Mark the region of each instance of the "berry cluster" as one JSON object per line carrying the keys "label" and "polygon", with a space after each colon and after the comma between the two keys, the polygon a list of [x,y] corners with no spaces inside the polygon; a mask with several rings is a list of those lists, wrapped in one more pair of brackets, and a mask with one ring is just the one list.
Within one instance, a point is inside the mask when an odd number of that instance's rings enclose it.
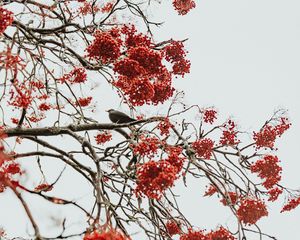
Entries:
{"label": "berry cluster", "polygon": [[195,8],[196,4],[195,4],[194,0],[173,0],[173,5],[175,9],[178,13],[180,15],[184,15],[188,13],[191,9]]}
{"label": "berry cluster", "polygon": [[[26,118],[32,122],[37,122],[45,118],[44,112],[56,107],[54,104],[53,106],[49,103],[44,101],[51,96],[45,94],[45,85],[40,81],[27,80],[22,82],[17,81],[19,80],[14,80],[13,84],[10,90],[10,99],[8,102],[8,104],[16,108],[23,109],[27,109],[27,114]],[[36,105],[38,112],[32,107]],[[18,121],[13,121],[14,124]]]}
{"label": "berry cluster", "polygon": [[109,13],[112,9],[114,5],[114,2],[110,2],[106,3],[101,9],[101,12],[104,13]]}
{"label": "berry cluster", "polygon": [[171,236],[176,235],[181,233],[181,231],[180,224],[174,220],[172,220],[168,221],[165,225],[166,225],[166,229],[167,233]]}
{"label": "berry cluster", "polygon": [[152,199],[161,199],[162,196],[165,190],[173,186],[174,185],[174,181],[178,178],[177,173],[177,168],[169,163],[168,161],[161,160],[157,162],[152,160],[142,165],[138,166],[137,173],[137,186],[135,190],[137,196],[146,196]]}
{"label": "berry cluster", "polygon": [[269,196],[268,201],[276,201],[278,199],[279,195],[283,193],[283,190],[281,188],[275,187],[277,188],[274,188],[268,191]]}
{"label": "berry cluster", "polygon": [[237,138],[237,133],[239,133],[235,130],[236,126],[235,122],[231,120],[227,120],[229,121],[223,125],[223,130],[222,135],[220,140],[220,144],[224,146],[231,145],[235,145],[239,143],[240,142]]}
{"label": "berry cluster", "polygon": [[184,49],[183,43],[179,41],[171,41],[171,43],[167,46],[165,48],[165,59],[171,63],[173,64],[172,70],[173,74],[180,75],[184,76],[186,73],[189,73],[190,65],[190,61],[185,59],[186,55],[186,53]]}
{"label": "berry cluster", "polygon": [[104,64],[105,64],[109,63],[118,59],[121,54],[121,43],[118,38],[115,37],[111,32],[97,31],[96,31],[94,35],[94,39],[92,43],[88,46],[86,50],[88,54],[87,55],[90,59],[98,61],[100,61]]}
{"label": "berry cluster", "polygon": [[4,8],[0,7],[0,34],[1,34],[5,31],[7,27],[11,25],[14,19],[13,17],[13,13],[10,11]]}
{"label": "berry cluster", "polygon": [[11,70],[15,78],[17,75],[18,70],[23,70],[26,65],[22,60],[20,56],[12,53],[12,50],[9,48],[2,52],[0,52],[0,66],[7,70]]}
{"label": "berry cluster", "polygon": [[60,83],[64,83],[65,82],[73,84],[78,83],[83,83],[87,80],[87,76],[86,71],[84,68],[76,67],[73,70],[66,74],[62,76],[59,80]]}
{"label": "berry cluster", "polygon": [[238,199],[238,194],[237,196],[236,192],[233,192],[231,191],[225,194],[226,198],[226,199],[224,198],[220,200],[223,205],[225,206],[230,205],[234,205],[236,204]]}
{"label": "berry cluster", "polygon": [[217,111],[213,109],[205,109],[203,113],[203,119],[205,123],[213,124],[216,119],[217,119]]}
{"label": "berry cluster", "polygon": [[111,133],[107,131],[103,131],[103,132],[96,135],[95,137],[96,143],[100,145],[101,144],[103,144],[111,140],[112,139],[112,135]]}
{"label": "berry cluster", "polygon": [[137,155],[152,157],[157,151],[159,146],[160,140],[155,137],[148,137],[142,136],[139,138],[140,142],[134,146],[133,147],[134,154]]}
{"label": "berry cluster", "polygon": [[43,103],[41,103],[38,107],[39,110],[42,111],[47,111],[51,109],[52,108],[50,104],[45,102]]}
{"label": "berry cluster", "polygon": [[279,161],[277,156],[267,155],[264,158],[257,161],[253,164],[252,164],[250,168],[252,173],[258,173],[259,178],[264,178],[265,180],[262,184],[266,189],[270,189],[271,188],[281,180],[281,175],[282,168],[278,165]]}
{"label": "berry cluster", "polygon": [[198,231],[192,230],[194,229],[190,229],[187,231],[189,232],[180,236],[180,240],[208,240],[207,236],[206,235],[203,230]]}
{"label": "berry cluster", "polygon": [[286,118],[281,118],[279,124],[274,126],[268,124],[263,127],[259,132],[253,132],[253,138],[255,142],[256,146],[257,149],[262,148],[273,148],[275,143],[276,138],[281,136],[291,125],[288,121],[288,119]]}
{"label": "berry cluster", "polygon": [[289,199],[288,203],[285,205],[284,206],[281,211],[282,212],[289,211],[295,208],[300,205],[300,197],[295,198]]}
{"label": "berry cluster", "polygon": [[113,229],[108,229],[106,230],[95,230],[91,232],[87,232],[84,237],[83,240],[130,240],[130,238],[125,235],[121,232]]}
{"label": "berry cluster", "polygon": [[[158,48],[151,41],[149,37],[136,31],[134,25],[117,28],[113,28],[108,31],[96,31],[93,42],[87,48],[87,57],[91,60],[105,64],[112,64],[116,79],[113,83],[127,98],[130,103],[135,106],[141,106],[145,104],[152,104],[156,105],[165,101],[173,95],[174,89],[172,86],[172,75],[179,75],[184,76],[184,74],[189,72],[190,66],[190,62],[185,59],[186,54],[184,50],[182,42],[171,41],[168,45],[163,48]],[[171,71],[163,63],[164,59],[171,63],[172,69]]]}
{"label": "berry cluster", "polygon": [[210,159],[213,151],[214,143],[211,139],[207,138],[203,138],[205,139],[200,139],[196,141],[193,143],[192,144],[193,149],[196,151],[196,157],[200,158],[209,159]]}
{"label": "berry cluster", "polygon": [[15,81],[14,84],[15,90],[11,89],[10,93],[11,95],[9,104],[17,108],[26,109],[30,106],[33,100],[33,96],[32,95],[33,89],[28,86],[28,84],[22,83],[19,84],[18,81]]}
{"label": "berry cluster", "polygon": [[180,240],[236,240],[236,239],[228,230],[221,226],[220,228],[214,231],[208,232],[210,233],[205,233],[203,230],[197,231],[190,229],[189,228],[188,233],[181,235]]}
{"label": "berry cluster", "polygon": [[83,3],[83,6],[80,6],[79,11],[78,9],[79,16],[84,16],[90,14],[94,14],[100,12],[102,9],[98,5],[91,1],[82,0],[78,1]]}
{"label": "berry cluster", "polygon": [[168,156],[166,160],[168,162],[177,169],[177,173],[178,173],[182,170],[184,162],[187,159],[183,156],[182,155],[182,149],[181,147],[169,146],[167,148],[166,146],[165,152],[168,153]]}
{"label": "berry cluster", "polygon": [[215,194],[215,193],[219,191],[217,189],[215,186],[211,185],[209,185],[209,186],[206,190],[204,194],[204,196],[211,196]]}
{"label": "berry cluster", "polygon": [[92,101],[92,97],[90,96],[88,97],[82,98],[80,97],[75,104],[77,106],[85,107],[89,105],[90,105],[91,101]]}
{"label": "berry cluster", "polygon": [[160,135],[164,136],[168,136],[170,132],[170,130],[173,126],[169,119],[170,118],[166,118],[157,125],[159,126],[157,126],[160,131]]}
{"label": "berry cluster", "polygon": [[142,46],[136,47],[128,50],[128,57],[124,58],[117,62],[114,69],[119,75],[118,79],[115,83],[115,86],[119,87],[129,98],[129,100],[133,105],[140,106],[144,104],[155,104],[162,103],[173,95],[174,89],[171,85],[171,74],[162,64],[162,56],[160,52],[155,51],[148,47]]}
{"label": "berry cluster", "polygon": [[221,226],[218,230],[214,231],[212,231],[209,233],[207,235],[208,240],[234,240],[236,239],[228,230]]}
{"label": "berry cluster", "polygon": [[261,217],[268,216],[268,211],[267,211],[265,203],[261,200],[260,199],[244,198],[246,199],[242,199],[239,207],[237,211],[237,215],[240,221],[246,224],[251,225],[256,223]]}
{"label": "berry cluster", "polygon": [[6,153],[3,145],[1,141],[5,136],[4,134],[0,133],[0,193],[4,191],[5,190],[7,186],[16,186],[17,184],[17,182],[12,179],[14,175],[22,173],[20,168],[19,164],[13,161],[10,156]]}

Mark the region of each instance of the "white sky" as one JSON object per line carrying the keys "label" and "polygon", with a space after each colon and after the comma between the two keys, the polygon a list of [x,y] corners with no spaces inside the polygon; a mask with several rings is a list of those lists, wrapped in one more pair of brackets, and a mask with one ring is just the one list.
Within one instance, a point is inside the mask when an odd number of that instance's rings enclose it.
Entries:
{"label": "white sky", "polygon": [[[197,2],[197,7],[184,17],[177,16],[176,12],[170,10],[171,1],[164,1],[163,7],[154,16],[164,17],[165,25],[157,31],[165,38],[172,37],[179,39],[189,38],[187,45],[189,49],[192,65],[191,74],[182,80],[177,80],[177,86],[185,91],[187,103],[203,106],[209,106],[213,105],[219,110],[221,117],[234,116],[241,128],[250,132],[259,128],[271,115],[275,109],[284,108],[289,109],[289,115],[293,124],[291,129],[276,143],[279,149],[277,153],[282,162],[283,170],[283,179],[282,183],[296,189],[300,187],[299,171],[300,167],[299,149],[300,125],[300,43],[300,1],[296,0],[202,0]],[[263,219],[259,222],[263,229],[282,240],[293,239],[299,235],[300,208],[291,212],[279,214],[281,203],[270,208],[269,218]],[[230,219],[230,212],[225,216],[218,212],[219,210],[212,202],[208,204],[207,200],[201,200],[201,194],[193,192],[183,203],[184,207],[193,220],[192,223],[201,227],[204,218],[208,218],[211,222],[217,224],[218,219]]]}

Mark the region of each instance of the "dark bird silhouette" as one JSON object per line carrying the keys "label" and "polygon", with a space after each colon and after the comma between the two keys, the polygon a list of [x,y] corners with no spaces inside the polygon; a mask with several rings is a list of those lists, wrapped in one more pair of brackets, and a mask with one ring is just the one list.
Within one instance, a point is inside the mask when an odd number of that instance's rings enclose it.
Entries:
{"label": "dark bird silhouette", "polygon": [[110,109],[108,110],[107,111],[109,115],[109,120],[110,118],[111,122],[118,124],[128,123],[133,122],[138,120],[132,118],[124,113],[113,109]]}
{"label": "dark bird silhouette", "polygon": [[[132,118],[124,113],[113,109],[111,109],[107,110],[107,111],[109,115],[109,120],[110,118],[111,122],[118,124],[127,123],[133,122],[138,120]],[[138,161],[138,160],[137,156],[133,154],[132,157],[127,166],[127,169],[133,169],[136,164]],[[127,138],[131,138],[130,137],[124,130],[120,129],[114,129],[117,131]],[[130,131],[135,131],[135,129],[133,125],[132,127],[128,127],[132,130]]]}
{"label": "dark bird silhouette", "polygon": [[6,4],[8,4],[12,1],[10,0],[0,0],[0,4],[1,2],[5,5]]}

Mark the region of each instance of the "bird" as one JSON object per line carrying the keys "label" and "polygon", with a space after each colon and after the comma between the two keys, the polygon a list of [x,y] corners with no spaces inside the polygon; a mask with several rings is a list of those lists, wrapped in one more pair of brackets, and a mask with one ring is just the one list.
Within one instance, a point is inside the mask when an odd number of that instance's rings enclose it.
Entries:
{"label": "bird", "polygon": [[[10,0],[2,0],[3,4],[5,5],[10,3],[12,1]],[[1,0],[0,1],[1,3]]]}
{"label": "bird", "polygon": [[[112,109],[110,109],[105,112],[108,112],[110,121],[117,124],[128,123],[132,122],[137,121],[136,119],[132,118],[126,114],[125,113]],[[138,160],[137,156],[133,153],[132,158],[129,162],[127,166],[127,169],[132,169],[134,165],[135,166],[138,161]],[[117,131],[127,138],[130,138],[130,136],[122,130],[120,129],[116,129]],[[136,131],[135,127],[133,125],[132,127],[128,127],[130,128],[132,132]]]}
{"label": "bird", "polygon": [[132,118],[124,113],[113,109],[111,109],[107,110],[107,111],[109,115],[109,120],[110,118],[111,122],[118,124],[128,123],[132,122],[137,121],[136,119]]}

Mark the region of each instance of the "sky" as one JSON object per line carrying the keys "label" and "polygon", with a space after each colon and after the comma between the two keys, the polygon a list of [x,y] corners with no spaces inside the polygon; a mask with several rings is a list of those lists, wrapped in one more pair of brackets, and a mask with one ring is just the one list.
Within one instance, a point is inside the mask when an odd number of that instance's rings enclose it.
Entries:
{"label": "sky", "polygon": [[[185,92],[185,101],[190,104],[198,104],[203,107],[214,106],[219,110],[219,115],[223,117],[232,116],[243,130],[251,132],[260,128],[276,109],[282,108],[287,109],[293,127],[275,144],[279,149],[276,153],[280,160],[283,171],[282,183],[294,189],[300,189],[299,171],[300,167],[299,149],[300,125],[300,67],[300,1],[294,0],[283,1],[277,0],[203,0],[196,1],[197,7],[185,16],[178,16],[176,12],[171,11],[171,1],[164,1],[162,7],[153,11],[153,16],[163,17],[164,25],[157,31],[163,39],[171,36],[175,39],[188,39],[186,43],[192,65],[190,74],[184,79],[177,80],[176,85]],[[271,233],[281,240],[292,239],[298,235],[300,216],[300,209],[285,213],[278,213],[285,199],[281,199],[281,203],[272,205],[269,209],[269,217],[261,220],[260,225],[266,232]],[[200,199],[200,193],[190,192],[182,204],[195,225],[205,224],[206,218],[212,222],[218,222],[218,218],[230,221],[230,212],[224,213],[218,208],[214,209],[213,204],[206,200]]]}
{"label": "sky", "polygon": [[[292,123],[292,128],[275,144],[279,149],[277,153],[283,168],[283,184],[295,189],[300,188],[300,180],[299,176],[300,162],[298,151],[300,132],[300,96],[299,91],[300,67],[300,0],[207,0],[196,1],[197,7],[185,16],[179,16],[172,8],[171,1],[162,1],[160,6],[151,10],[150,17],[164,22],[163,26],[154,31],[160,40],[165,40],[171,37],[177,40],[187,39],[186,44],[192,65],[191,73],[184,78],[175,81],[176,88],[185,91],[185,103],[190,104],[197,104],[203,107],[215,106],[220,116],[225,118],[232,116],[243,130],[251,132],[260,128],[276,109],[281,108],[288,109],[288,113]],[[175,188],[181,196],[180,204],[184,212],[194,225],[207,228],[214,227],[218,224],[229,224],[234,220],[230,212],[215,203],[216,199],[202,198],[203,191],[194,191],[203,187],[202,182],[190,181],[190,190],[186,190],[182,185]],[[262,228],[266,232],[276,236],[279,240],[294,239],[298,234],[300,218],[300,208],[288,213],[279,214],[284,198],[277,204],[270,205],[268,218],[263,218],[259,223]],[[8,232],[23,224],[27,219],[21,215],[10,215],[11,211],[21,207],[17,203],[9,200],[9,194],[4,193],[0,199],[0,225],[6,225]],[[106,96],[111,94],[100,82],[99,96]],[[36,212],[47,206],[32,204]],[[107,115],[99,115],[99,121],[107,121]],[[100,108],[111,108],[103,103],[99,103]],[[83,189],[79,196],[83,196],[87,193]],[[52,211],[49,207],[48,212]]]}

